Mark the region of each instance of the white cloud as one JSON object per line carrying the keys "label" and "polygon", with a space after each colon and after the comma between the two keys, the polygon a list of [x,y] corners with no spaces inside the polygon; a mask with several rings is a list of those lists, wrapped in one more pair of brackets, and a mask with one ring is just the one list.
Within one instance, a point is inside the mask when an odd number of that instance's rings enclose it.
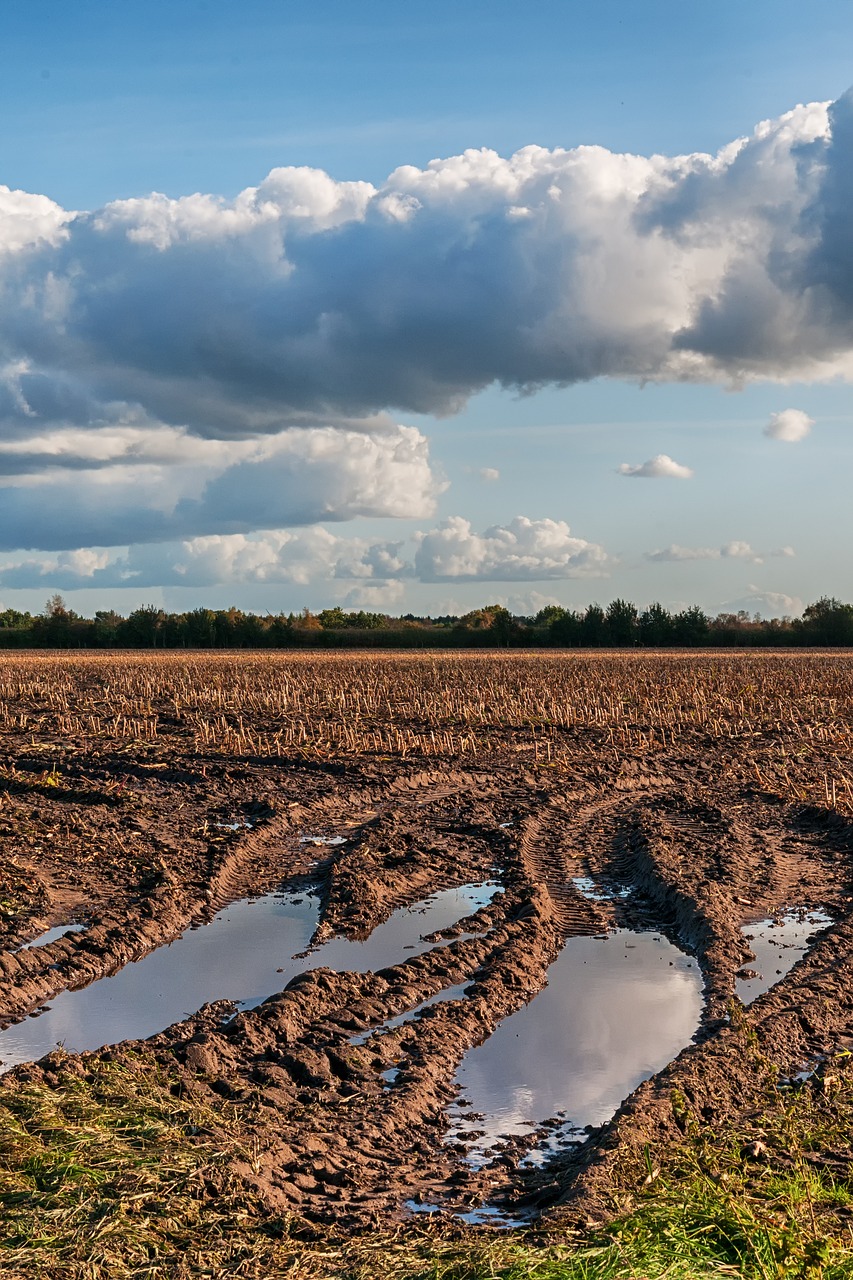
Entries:
{"label": "white cloud", "polygon": [[527,581],[605,576],[612,562],[601,546],[572,536],[568,524],[550,519],[533,520],[520,515],[505,526],[495,525],[480,534],[473,532],[470,521],[458,516],[447,519],[437,528],[419,535],[414,562],[416,576],[423,582],[474,581]]}
{"label": "white cloud", "polygon": [[751,614],[759,613],[763,618],[802,617],[804,602],[798,597],[779,592],[763,591],[754,584],[750,584],[747,596],[725,602],[723,607],[726,612],[738,612],[743,610]]}
{"label": "white cloud", "polygon": [[385,612],[399,606],[405,593],[405,584],[397,579],[388,581],[365,584],[359,584],[351,589],[344,597],[343,604],[346,608]]}
{"label": "white cloud", "polygon": [[66,236],[65,227],[76,215],[67,212],[46,196],[24,192],[0,184],[0,254],[14,255],[39,246],[55,246]]}
{"label": "white cloud", "polygon": [[514,616],[533,617],[541,610],[548,606],[559,606],[563,603],[552,595],[544,594],[535,590],[519,595],[514,595],[494,601],[505,606]]}
{"label": "white cloud", "polygon": [[[443,482],[430,468],[424,436],[382,417],[455,412],[471,395],[492,384],[527,391],[602,377],[716,382],[735,387],[750,379],[806,380],[853,373],[853,92],[830,104],[800,105],[712,154],[638,157],[587,145],[568,150],[529,146],[506,158],[485,148],[393,171],[384,183],[339,181],[316,169],[279,167],[231,199],[212,193],[116,200],[93,212],[67,212],[44,195],[0,189],[0,546],[57,550],[241,533],[364,515],[429,518]],[[663,455],[618,469],[625,476],[688,478],[690,468]],[[810,420],[799,410],[782,410],[767,427],[776,440],[801,439]]]}
{"label": "white cloud", "polygon": [[489,467],[484,467],[479,469],[478,476],[485,482],[497,482],[500,478],[500,472],[497,468]]}
{"label": "white cloud", "polygon": [[800,409],[789,408],[785,410],[772,414],[764,429],[764,435],[770,438],[788,443],[798,442],[807,437],[816,421]]}
{"label": "white cloud", "polygon": [[319,524],[303,529],[271,529],[261,533],[221,533],[192,537],[179,541],[140,543],[119,554],[97,547],[35,557],[8,558],[0,566],[0,586],[27,587],[36,578],[64,591],[81,587],[258,585],[342,585],[350,592],[345,598],[361,607],[388,605],[399,600],[408,581],[511,581],[603,577],[614,563],[601,546],[571,536],[567,523],[546,519],[534,521],[520,515],[505,526],[495,526],[478,535],[462,517],[452,517],[436,528],[414,535],[412,553],[407,556],[404,542],[372,542],[362,538],[341,537]]}
{"label": "white cloud", "polygon": [[75,384],[103,411],[114,401],[138,406],[150,419],[209,435],[276,429],[299,414],[362,415],[388,409],[446,413],[491,382],[527,389],[594,378],[735,380],[752,377],[819,377],[851,369],[849,268],[844,218],[853,108],[847,96],[834,104],[801,105],[715,154],[641,157],[589,145],[566,150],[528,146],[508,158],[484,149],[395,170],[382,185],[338,181],[318,169],[278,168],[231,199],[208,193],[117,200],[92,213],[69,214],[41,195],[0,191],[1,352],[30,364],[23,395],[34,382],[52,426],[60,390]]}
{"label": "white cloud", "polygon": [[666,454],[659,454],[641,464],[630,464],[624,463],[619,466],[618,473],[625,476],[635,478],[663,478],[688,479],[692,477],[694,473],[692,469],[676,462]]}
{"label": "white cloud", "polygon": [[644,558],[649,561],[659,563],[674,563],[684,561],[714,560],[737,559],[761,565],[766,558],[777,557],[790,558],[796,556],[793,547],[787,546],[775,550],[756,552],[748,542],[733,540],[717,548],[701,547],[693,548],[672,544],[666,548],[644,553]]}
{"label": "white cloud", "polygon": [[0,550],[24,545],[49,550],[86,545],[108,546],[311,524],[321,520],[341,521],[361,516],[414,518],[432,515],[436,498],[446,486],[430,468],[427,440],[415,427],[388,425],[368,432],[327,427],[293,428],[273,435],[225,440],[204,440],[173,428],[108,427],[88,433],[71,428],[0,445]]}

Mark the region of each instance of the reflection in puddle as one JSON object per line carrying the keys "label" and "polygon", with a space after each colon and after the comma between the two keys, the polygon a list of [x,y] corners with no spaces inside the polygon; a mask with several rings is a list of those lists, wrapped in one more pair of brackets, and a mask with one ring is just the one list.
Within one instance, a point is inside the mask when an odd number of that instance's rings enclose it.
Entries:
{"label": "reflection in puddle", "polygon": [[528,1004],[502,1022],[488,1040],[465,1055],[455,1080],[474,1110],[471,1116],[460,1103],[450,1108],[450,1139],[464,1141],[472,1163],[482,1163],[502,1137],[529,1134],[548,1118],[563,1114],[566,1122],[549,1137],[549,1145],[575,1137],[583,1126],[604,1123],[638,1084],[666,1066],[693,1039],[702,1013],[702,981],[696,963],[659,935],[619,929],[602,937],[571,937],[548,971],[548,986]]}
{"label": "reflection in puddle", "polygon": [[338,846],[347,842],[348,837],[337,835],[330,836],[322,835],[304,835],[299,838],[299,844],[307,844],[319,846]]}
{"label": "reflection in puddle", "polygon": [[[507,1229],[521,1227],[529,1224],[533,1216],[533,1211],[516,1211],[515,1215],[511,1215],[494,1206],[485,1205],[463,1212],[452,1211],[453,1219],[464,1221],[473,1225],[492,1225]],[[404,1202],[406,1207],[411,1213],[431,1215],[445,1211],[441,1205],[418,1202],[410,1199]]]}
{"label": "reflection in puddle", "polygon": [[86,930],[87,926],[81,923],[73,923],[52,927],[34,939],[19,946],[13,951],[21,951],[43,947],[61,939],[67,934],[75,934]]}
{"label": "reflection in puddle", "polygon": [[582,896],[593,901],[610,901],[616,898],[627,898],[631,892],[631,886],[623,886],[617,889],[607,889],[600,887],[591,877],[573,877],[572,883]]}
{"label": "reflection in puddle", "polygon": [[742,931],[756,958],[743,967],[743,973],[735,976],[735,991],[740,1000],[747,1005],[780,981],[806,952],[814,935],[832,923],[832,917],[822,910],[804,911],[791,910],[773,919],[766,919],[743,926]]}
{"label": "reflection in puddle", "polygon": [[216,1000],[232,1000],[242,1008],[254,1007],[271,994],[282,990],[292,978],[308,969],[326,967],[338,972],[366,972],[387,967],[447,943],[425,942],[423,936],[449,927],[491,901],[500,889],[494,882],[443,890],[406,908],[399,908],[363,942],[333,938],[304,955],[319,921],[319,900],[309,891],[280,892],[257,899],[237,902],[219,912],[209,924],[187,930],[179,939],[126,966],[115,975],[57,996],[42,1016],[13,1025],[0,1034],[0,1071],[41,1057],[61,1043],[72,1053],[90,1050],[123,1040],[149,1037]]}

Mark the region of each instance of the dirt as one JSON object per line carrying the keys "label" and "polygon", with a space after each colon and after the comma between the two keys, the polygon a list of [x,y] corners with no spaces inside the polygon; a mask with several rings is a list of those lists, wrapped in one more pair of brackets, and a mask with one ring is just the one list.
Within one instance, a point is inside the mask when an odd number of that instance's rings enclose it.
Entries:
{"label": "dirt", "polygon": [[[11,729],[3,733],[0,881],[0,1019],[10,1022],[166,943],[229,902],[311,876],[323,893],[319,940],[339,933],[362,939],[394,910],[439,889],[495,878],[505,893],[447,933],[448,944],[373,974],[310,969],[251,1011],[215,1003],[145,1043],[182,1088],[229,1102],[245,1125],[247,1158],[240,1172],[270,1205],[315,1221],[363,1226],[407,1217],[406,1202],[441,1205],[449,1214],[487,1203],[536,1213],[544,1225],[597,1223],[611,1212],[624,1153],[676,1140],[693,1118],[710,1125],[746,1110],[766,1085],[769,1062],[781,1075],[793,1074],[853,1034],[853,822],[836,808],[785,796],[767,785],[762,760],[777,751],[773,736],[714,737],[616,750],[604,729],[580,729],[559,762],[538,760],[529,729],[505,730],[478,757],[431,761],[374,755],[309,761],[297,753],[264,759],[206,751],[164,730],[153,753],[146,743],[71,750],[62,736]],[[464,1053],[537,993],[565,939],[618,926],[659,929],[696,957],[705,981],[705,1010],[696,1043],[627,1099],[611,1122],[590,1134],[584,1145],[537,1168],[518,1168],[530,1140],[512,1139],[484,1168],[473,1168],[447,1136],[455,1073]],[[744,1012],[733,1000],[735,973],[751,959],[741,926],[789,907],[825,908],[834,921],[787,976]],[[466,996],[432,1004],[413,1019],[383,1033],[383,1024],[458,983]],[[87,931],[24,951],[15,949],[51,926],[84,922]],[[816,780],[839,753],[831,742],[800,767]],[[594,902],[573,884],[587,876],[614,894]],[[50,1079],[56,1064],[50,1057],[15,1074]],[[305,834],[346,835],[341,846],[303,843]],[[106,1051],[132,1062],[133,1043]]]}

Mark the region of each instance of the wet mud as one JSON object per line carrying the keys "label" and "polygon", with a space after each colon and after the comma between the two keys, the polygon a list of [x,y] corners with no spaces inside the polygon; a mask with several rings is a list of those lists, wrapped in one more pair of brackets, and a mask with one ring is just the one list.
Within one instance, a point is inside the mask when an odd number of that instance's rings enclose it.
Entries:
{"label": "wet mud", "polygon": [[[297,752],[267,757],[202,749],[177,734],[148,746],[70,750],[62,737],[50,739],[51,775],[32,735],[7,728],[0,878],[0,1057],[16,1076],[50,1079],[60,1060],[85,1074],[89,1051],[128,1060],[143,1046],[185,1090],[228,1102],[244,1126],[252,1159],[239,1171],[273,1209],[359,1227],[430,1212],[487,1225],[589,1223],[606,1219],[620,1154],[679,1137],[687,1110],[709,1123],[739,1114],[764,1087],[765,1069],[741,1050],[744,1017],[763,1056],[791,1075],[853,1034],[853,824],[842,812],[772,790],[756,765],[774,742],[696,734],[691,742],[613,746],[612,735],[593,726],[573,734],[558,762],[540,756],[534,735],[523,727],[492,736],[488,751],[428,761],[380,752],[309,759]],[[792,912],[814,930],[765,991],[744,987],[757,963],[749,928]],[[663,977],[639,1006],[629,977],[634,949]],[[598,989],[582,973],[595,948],[621,957]],[[623,1043],[588,1017],[596,999],[622,1023]],[[643,1036],[619,1012],[626,1000],[642,1010]],[[104,1013],[113,981],[121,1016]],[[174,991],[169,971],[186,973],[187,986]],[[228,932],[228,921],[243,923],[239,947]],[[501,1051],[501,1037],[518,1038],[518,1052]],[[586,1090],[585,1078],[606,1078],[606,1088]],[[151,975],[162,966],[163,1002]],[[197,950],[197,966],[177,962]],[[814,775],[827,765],[816,751]]]}

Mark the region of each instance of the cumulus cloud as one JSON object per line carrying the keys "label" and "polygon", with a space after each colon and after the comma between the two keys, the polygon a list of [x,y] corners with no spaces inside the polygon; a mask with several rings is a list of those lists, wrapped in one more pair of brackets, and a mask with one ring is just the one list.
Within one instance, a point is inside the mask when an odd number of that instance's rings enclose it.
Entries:
{"label": "cumulus cloud", "polygon": [[430,516],[444,484],[430,469],[426,437],[413,427],[392,426],[368,433],[327,427],[295,428],[274,435],[210,442],[173,429],[106,428],[86,434],[73,429],[0,445],[0,551],[21,547],[52,550],[88,545],[108,546],[311,524],[321,520],[344,521],[361,515],[405,518]]}
{"label": "cumulus cloud", "polygon": [[[316,169],[279,167],[231,199],[209,193],[116,200],[95,211],[68,212],[43,195],[0,189],[0,546],[54,549],[234,533],[365,515],[428,515],[442,481],[430,469],[423,438],[382,415],[455,412],[475,392],[494,383],[527,391],[601,377],[738,382],[751,378],[800,379],[853,374],[853,94],[832,103],[799,106],[713,154],[637,157],[587,145],[567,150],[529,146],[506,158],[486,149],[395,170],[382,184],[337,180]],[[690,470],[664,456],[619,469],[626,477],[686,476]],[[787,410],[774,438],[793,439]]]}
{"label": "cumulus cloud", "polygon": [[169,542],[139,543],[120,553],[96,546],[53,555],[8,557],[0,566],[0,586],[8,588],[44,584],[56,589],[172,586],[195,587],[235,584],[252,586],[338,584],[359,607],[393,603],[401,597],[407,581],[531,581],[605,576],[613,562],[601,546],[572,536],[565,522],[519,516],[504,526],[495,526],[477,534],[462,517],[452,517],[435,528],[415,535],[408,554],[405,541],[372,542],[358,537],[341,537],[321,525],[298,529],[204,535]]}
{"label": "cumulus cloud", "polygon": [[497,468],[489,467],[482,467],[478,472],[480,479],[486,482],[497,482],[500,478],[500,472]]}
{"label": "cumulus cloud", "polygon": [[835,103],[800,106],[713,154],[624,156],[590,145],[562,151],[530,146],[506,158],[486,149],[395,170],[384,183],[338,182],[318,170],[280,167],[230,200],[211,194],[118,200],[95,212],[68,214],[43,197],[8,192],[0,217],[3,311],[0,342],[8,358],[29,361],[23,395],[32,381],[74,385],[103,407],[117,401],[140,405],[151,417],[208,434],[274,429],[293,413],[366,414],[385,408],[447,413],[489,382],[528,388],[607,375],[634,378],[805,377],[849,370],[853,288],[847,215],[853,108],[849,95]]}
{"label": "cumulus cloud", "polygon": [[808,435],[814,425],[814,419],[801,410],[791,408],[772,414],[764,429],[764,435],[770,438],[788,443],[795,443],[800,441]]}
{"label": "cumulus cloud", "polygon": [[694,473],[692,469],[675,461],[666,454],[659,454],[641,464],[632,464],[624,463],[619,466],[618,473],[631,478],[663,478],[688,479],[692,477]]}
{"label": "cumulus cloud", "polygon": [[779,592],[764,591],[754,584],[750,583],[747,596],[725,602],[723,607],[726,612],[746,611],[751,614],[757,613],[766,618],[801,617],[804,609],[804,602],[798,597]]}
{"label": "cumulus cloud", "polygon": [[787,546],[771,551],[756,552],[748,542],[735,540],[724,544],[718,548],[700,547],[694,548],[671,544],[665,548],[645,553],[644,558],[653,563],[675,563],[684,561],[717,560],[735,559],[760,564],[767,558],[776,557],[790,558],[796,556],[793,547]]}
{"label": "cumulus cloud", "polygon": [[459,516],[446,519],[439,527],[419,536],[414,562],[416,576],[423,582],[478,581],[514,581],[598,577],[605,576],[612,561],[601,546],[572,536],[567,523],[550,519],[533,520],[520,515],[504,526],[494,525],[481,534],[474,532],[469,521]]}

